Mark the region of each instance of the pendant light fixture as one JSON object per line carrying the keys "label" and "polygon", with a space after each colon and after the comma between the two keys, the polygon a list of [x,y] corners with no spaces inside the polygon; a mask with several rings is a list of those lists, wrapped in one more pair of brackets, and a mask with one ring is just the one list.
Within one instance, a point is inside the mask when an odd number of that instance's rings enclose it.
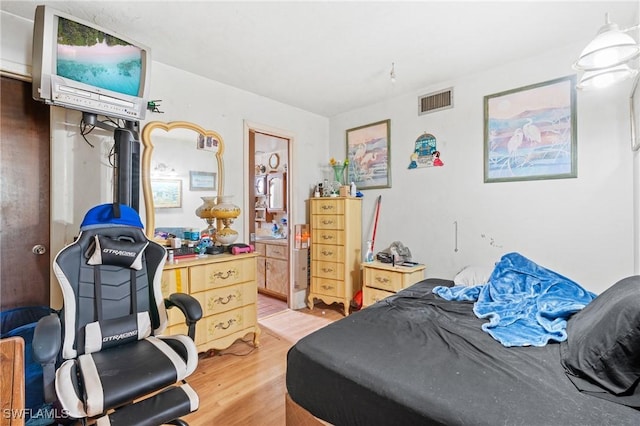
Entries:
{"label": "pendant light fixture", "polygon": [[629,62],[640,56],[640,46],[627,32],[638,28],[638,26],[620,30],[617,24],[610,22],[608,12],[605,16],[605,24],[601,27],[596,36],[583,50],[578,59],[573,65],[574,69],[584,72],[577,87],[583,89],[605,87],[635,75],[637,70],[629,66]]}

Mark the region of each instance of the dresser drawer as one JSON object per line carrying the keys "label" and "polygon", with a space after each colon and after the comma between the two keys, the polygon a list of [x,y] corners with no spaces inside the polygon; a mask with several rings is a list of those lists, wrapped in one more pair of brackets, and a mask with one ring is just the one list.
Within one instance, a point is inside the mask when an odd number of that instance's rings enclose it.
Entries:
{"label": "dresser drawer", "polygon": [[396,292],[403,288],[403,273],[371,268],[365,268],[365,273],[364,282],[365,286],[387,291]]}
{"label": "dresser drawer", "polygon": [[193,295],[201,304],[203,311],[203,316],[207,316],[231,310],[249,304],[255,304],[257,299],[257,290],[253,282],[247,282],[241,284],[217,288],[203,292],[196,293]]}
{"label": "dresser drawer", "polygon": [[363,292],[363,306],[369,306],[387,297],[396,294],[393,292],[391,292],[368,287],[364,287]]}
{"label": "dresser drawer", "polygon": [[177,268],[175,269],[163,271],[161,277],[161,287],[163,296],[167,298],[170,294],[177,293],[189,293],[188,268]]}
{"label": "dresser drawer", "polygon": [[344,231],[340,230],[332,230],[314,229],[312,233],[312,244],[323,244],[344,245]]}
{"label": "dresser drawer", "polygon": [[168,336],[181,334],[186,335],[188,335],[188,329],[187,324],[183,322],[166,328],[162,335],[166,335]]}
{"label": "dresser drawer", "polygon": [[312,214],[337,214],[341,215],[344,214],[344,200],[339,200],[324,199],[320,200],[312,200]]}
{"label": "dresser drawer", "polygon": [[255,242],[254,244],[254,248],[256,253],[262,256],[265,256],[266,254],[266,245],[265,243],[261,243]]}
{"label": "dresser drawer", "polygon": [[255,258],[241,259],[233,261],[194,266],[189,269],[191,293],[202,291],[213,288],[226,286],[248,281],[254,281],[256,276],[255,269]]}
{"label": "dresser drawer", "polygon": [[[168,322],[167,326],[172,327],[178,325],[184,325],[186,329],[186,320],[184,315],[180,309],[176,307],[166,310],[167,314]],[[166,332],[163,334],[167,334]]]}
{"label": "dresser drawer", "polygon": [[312,228],[315,229],[340,230],[344,229],[344,215],[312,215]]}
{"label": "dresser drawer", "polygon": [[313,244],[313,259],[321,261],[344,262],[344,246],[336,245],[317,244]]}
{"label": "dresser drawer", "polygon": [[[201,319],[198,323],[196,334],[196,344],[200,344],[217,339],[256,325],[257,323],[257,311],[255,305],[249,305]],[[200,335],[203,340],[200,342]]]}
{"label": "dresser drawer", "polygon": [[288,259],[288,249],[287,245],[266,244],[266,256],[285,260]]}
{"label": "dresser drawer", "polygon": [[344,279],[344,263],[328,262],[313,260],[312,263],[312,274],[313,276],[331,279]]}
{"label": "dresser drawer", "polygon": [[344,295],[344,282],[342,281],[328,279],[316,277],[312,277],[311,282],[311,292],[329,296],[339,297]]}

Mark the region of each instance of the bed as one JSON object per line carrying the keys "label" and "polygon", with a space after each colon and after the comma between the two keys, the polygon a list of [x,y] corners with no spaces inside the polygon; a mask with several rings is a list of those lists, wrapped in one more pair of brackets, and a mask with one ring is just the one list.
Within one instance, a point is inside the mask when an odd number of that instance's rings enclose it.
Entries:
{"label": "bed", "polygon": [[[432,293],[433,287],[454,285],[450,280],[427,279],[303,338],[290,349],[287,358],[286,387],[287,424],[379,425],[640,425],[640,390],[636,390],[640,375],[640,277],[629,277],[612,286],[566,322],[567,339],[561,343],[551,342],[543,346],[505,347],[480,328],[486,321],[475,316],[473,301],[448,301]],[[600,352],[597,369],[592,358],[594,350]],[[602,355],[601,345],[608,345],[609,354]]]}

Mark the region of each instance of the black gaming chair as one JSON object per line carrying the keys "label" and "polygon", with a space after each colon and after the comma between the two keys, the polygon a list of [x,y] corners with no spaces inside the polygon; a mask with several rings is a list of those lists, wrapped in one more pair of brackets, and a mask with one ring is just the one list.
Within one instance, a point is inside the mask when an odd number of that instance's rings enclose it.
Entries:
{"label": "black gaming chair", "polygon": [[[164,301],[161,291],[161,277],[166,250],[146,237],[138,214],[127,205],[105,204],[95,207],[86,214],[77,240],[60,251],[55,259],[53,269],[63,292],[64,305],[61,311],[41,319],[36,328],[33,342],[34,358],[43,365],[45,380],[45,397],[48,402],[56,401],[56,406],[63,417],[82,419],[82,424],[95,421],[98,426],[111,425],[135,425],[186,424],[180,417],[197,410],[199,403],[198,395],[184,380],[197,368],[198,356],[194,342],[195,324],[202,316],[201,305],[188,294],[174,294]],[[177,307],[184,313],[190,335],[160,336],[167,324],[166,308]]]}

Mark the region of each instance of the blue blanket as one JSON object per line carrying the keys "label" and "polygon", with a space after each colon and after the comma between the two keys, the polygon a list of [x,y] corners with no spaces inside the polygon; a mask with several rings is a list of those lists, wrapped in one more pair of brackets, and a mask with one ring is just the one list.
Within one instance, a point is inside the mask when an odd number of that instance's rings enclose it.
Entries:
{"label": "blue blanket", "polygon": [[488,323],[483,323],[482,329],[505,346],[544,346],[551,340],[560,342],[566,340],[566,321],[571,315],[585,307],[596,295],[586,290],[572,280],[536,264],[518,253],[510,253],[503,256],[497,264],[487,284],[470,287],[461,286],[447,287],[434,287],[433,292],[446,300],[475,301],[473,312],[480,318],[490,319]]}

